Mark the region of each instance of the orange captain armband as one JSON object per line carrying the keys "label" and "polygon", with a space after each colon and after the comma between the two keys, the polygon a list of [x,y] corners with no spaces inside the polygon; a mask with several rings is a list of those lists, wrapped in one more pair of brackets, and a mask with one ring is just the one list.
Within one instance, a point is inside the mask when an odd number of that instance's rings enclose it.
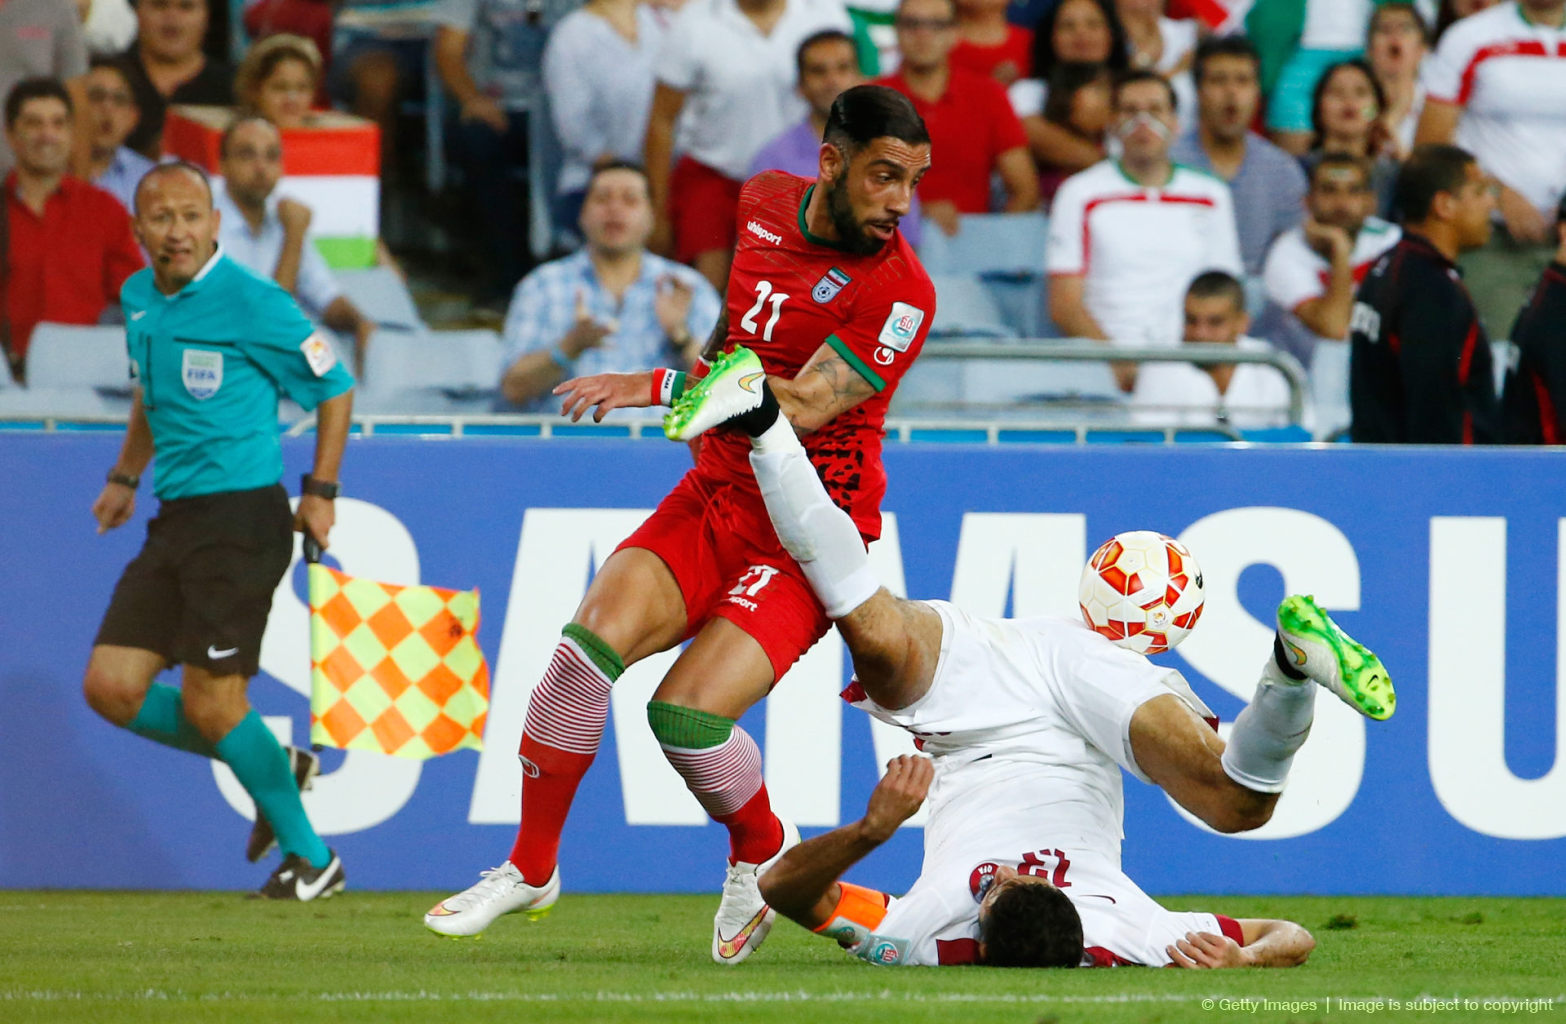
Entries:
{"label": "orange captain armband", "polygon": [[845,948],[852,948],[865,940],[886,917],[890,900],[886,894],[862,886],[840,882],[841,895],[838,902],[828,916],[828,920],[812,931],[834,939]]}

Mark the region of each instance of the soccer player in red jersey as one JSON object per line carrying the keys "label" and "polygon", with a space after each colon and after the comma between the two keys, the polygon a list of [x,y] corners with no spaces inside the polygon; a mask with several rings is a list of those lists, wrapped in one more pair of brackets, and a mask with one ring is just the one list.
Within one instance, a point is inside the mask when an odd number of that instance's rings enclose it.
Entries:
{"label": "soccer player in red jersey", "polygon": [[[831,626],[797,564],[778,543],[748,461],[751,443],[743,434],[718,432],[704,438],[694,467],[597,573],[531,697],[520,749],[524,773],[520,830],[509,860],[425,914],[426,926],[446,935],[477,935],[501,914],[520,911],[536,918],[554,904],[560,892],[559,839],[574,793],[597,751],[608,712],[611,685],[629,664],[691,640],[647,705],[649,722],[669,760],[710,815],[729,829],[731,850],[712,946],[714,960],[731,965],[748,957],[769,932],[775,914],[760,897],[756,878],[799,838],[770,808],[757,745],[736,723]],[[835,502],[848,511],[865,542],[878,537],[885,480],[880,454],[884,415],[896,385],[923,345],[935,311],[934,287],[897,227],[930,160],[929,134],[907,98],[887,87],[859,86],[842,93],[829,112],[815,181],[776,172],[762,173],[744,185],[737,210],[739,233],[725,308],[706,348],[706,361],[739,344],[757,352],[779,407],[797,431]],[[557,388],[569,416],[674,402],[688,378],[673,370],[569,379]]]}

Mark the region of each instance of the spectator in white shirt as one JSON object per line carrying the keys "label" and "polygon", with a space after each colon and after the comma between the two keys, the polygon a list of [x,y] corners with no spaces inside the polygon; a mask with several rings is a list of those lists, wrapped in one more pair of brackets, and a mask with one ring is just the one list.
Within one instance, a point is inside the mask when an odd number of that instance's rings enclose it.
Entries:
{"label": "spectator in white shirt", "polygon": [[796,49],[805,38],[826,28],[850,30],[849,18],[839,0],[689,0],[675,18],[655,63],[656,86],[646,134],[645,161],[657,221],[651,247],[695,266],[720,292],[725,288],[736,234],[735,205],[748,168],[764,144],[806,116],[808,108],[796,90]]}
{"label": "spectator in white shirt", "polygon": [[587,0],[583,7],[565,16],[551,33],[543,55],[543,71],[552,122],[563,153],[553,214],[556,232],[575,233],[587,184],[594,165],[606,160],[640,161],[654,86],[653,63],[664,37],[663,23],[650,5],[634,0]]}
{"label": "spectator in white shirt", "polygon": [[1372,215],[1376,204],[1368,162],[1348,154],[1325,154],[1313,169],[1305,202],[1307,215],[1300,225],[1279,237],[1269,251],[1263,275],[1269,301],[1283,311],[1286,318],[1304,329],[1288,334],[1288,340],[1272,339],[1309,367],[1316,343],[1346,343],[1356,287],[1370,267],[1402,237],[1399,228]]}
{"label": "spectator in white shirt", "polygon": [[[1130,401],[1132,422],[1145,425],[1194,427],[1223,425],[1242,430],[1288,426],[1290,393],[1287,379],[1275,367],[1257,363],[1159,363],[1143,366]],[[1186,291],[1183,306],[1183,341],[1190,343],[1223,344],[1244,351],[1267,351],[1271,347],[1265,342],[1244,335],[1249,326],[1243,285],[1233,276],[1218,270],[1197,275]]]}
{"label": "spectator in white shirt", "polygon": [[1416,136],[1418,142],[1453,142],[1473,153],[1481,168],[1499,183],[1499,228],[1484,247],[1466,253],[1461,261],[1466,284],[1490,337],[1505,338],[1515,313],[1553,256],[1552,217],[1556,204],[1566,189],[1566,0],[1509,0],[1452,24],[1425,65],[1427,99]]}
{"label": "spectator in white shirt", "polygon": [[[1133,346],[1179,344],[1179,299],[1194,276],[1211,268],[1243,273],[1230,188],[1217,178],[1171,162],[1169,149],[1176,126],[1173,87],[1154,71],[1129,72],[1115,91],[1115,134],[1123,153],[1121,159],[1104,161],[1066,180],[1058,192],[1052,209],[1046,251],[1050,314],[1062,334]],[[1121,388],[1129,393],[1137,376],[1134,364],[1115,364],[1115,373]]]}
{"label": "spectator in white shirt", "polygon": [[1411,3],[1394,0],[1377,6],[1370,22],[1366,56],[1387,100],[1382,117],[1396,145],[1396,157],[1405,159],[1412,150],[1417,125],[1424,105],[1425,92],[1419,77],[1423,62],[1428,53],[1428,29],[1417,8]]}
{"label": "spectator in white shirt", "polygon": [[313,211],[300,202],[275,195],[282,176],[283,150],[279,130],[264,118],[253,116],[239,119],[226,130],[220,144],[222,187],[215,190],[214,202],[221,215],[219,238],[227,256],[258,274],[271,278],[293,295],[307,314],[331,329],[353,337],[359,365],[375,325],[344,294],[307,232]]}

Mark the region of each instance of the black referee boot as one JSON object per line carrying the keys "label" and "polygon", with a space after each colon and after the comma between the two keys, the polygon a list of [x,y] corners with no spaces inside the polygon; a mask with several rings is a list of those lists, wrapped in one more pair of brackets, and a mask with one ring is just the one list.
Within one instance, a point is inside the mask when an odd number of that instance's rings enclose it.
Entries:
{"label": "black referee boot", "polygon": [[[271,825],[257,806],[254,823],[247,842],[246,859],[254,864],[270,853],[276,846],[276,837]],[[310,789],[319,770],[320,762],[318,756],[310,750],[294,747],[285,747],[285,752],[289,758],[290,766],[300,792]]]}

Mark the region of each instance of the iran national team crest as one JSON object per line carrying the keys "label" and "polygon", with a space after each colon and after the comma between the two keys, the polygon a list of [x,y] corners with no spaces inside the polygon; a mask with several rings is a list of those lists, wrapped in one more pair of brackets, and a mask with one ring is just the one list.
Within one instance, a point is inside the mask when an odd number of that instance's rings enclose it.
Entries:
{"label": "iran national team crest", "polygon": [[812,299],[819,304],[831,302],[852,279],[838,267],[832,267],[827,272],[815,285],[812,291]]}
{"label": "iran national team crest", "polygon": [[182,381],[188,393],[197,400],[206,400],[216,393],[221,386],[223,377],[223,353],[190,348],[186,348],[182,355]]}

